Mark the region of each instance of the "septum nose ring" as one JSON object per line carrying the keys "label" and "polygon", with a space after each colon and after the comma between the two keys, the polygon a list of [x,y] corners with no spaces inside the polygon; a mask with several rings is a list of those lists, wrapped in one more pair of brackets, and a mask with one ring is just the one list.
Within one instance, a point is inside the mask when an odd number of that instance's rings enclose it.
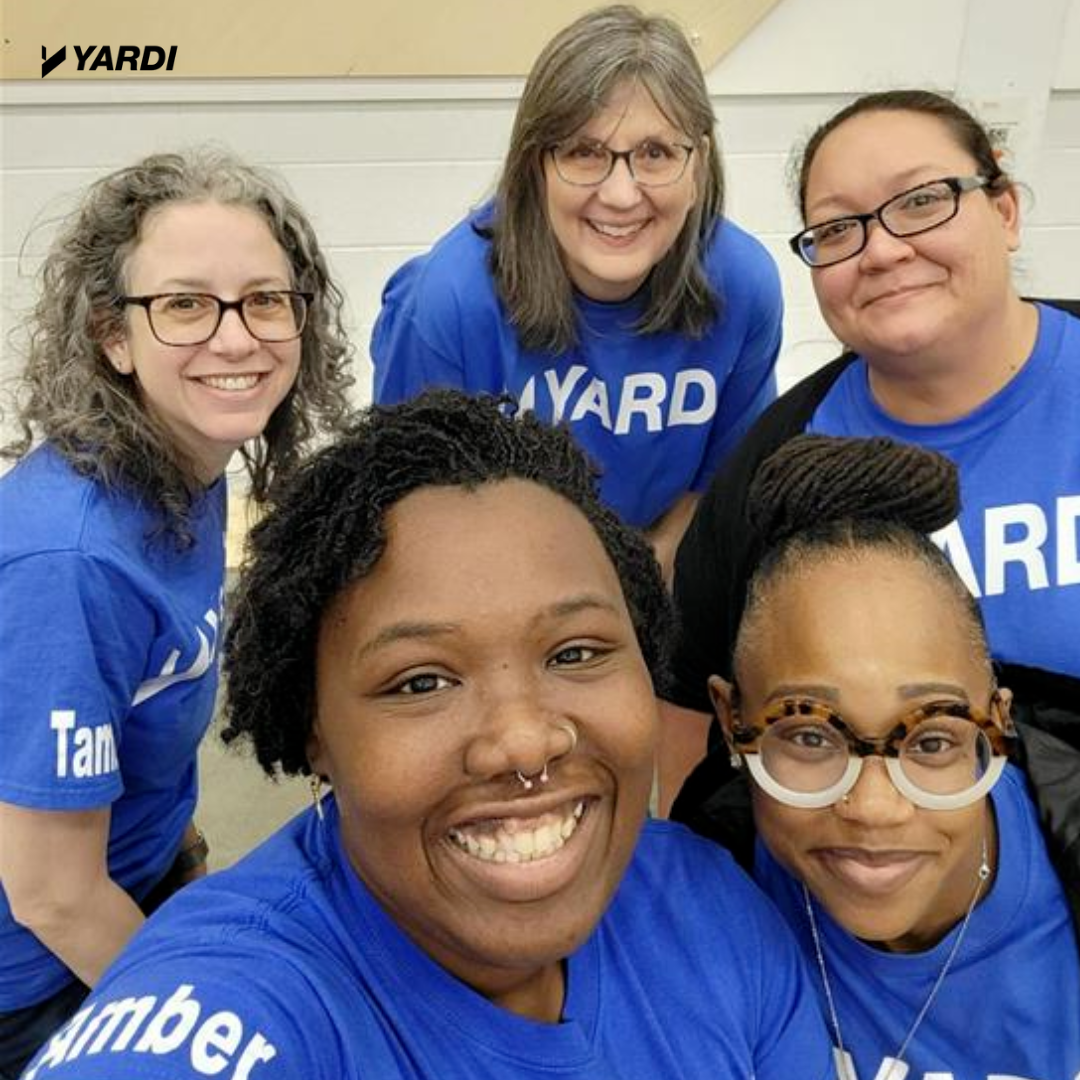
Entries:
{"label": "septum nose ring", "polygon": [[[515,774],[525,791],[531,791],[537,783],[544,785],[549,782],[549,768],[550,761],[546,761],[539,775],[526,776],[519,770],[515,770]],[[575,750],[578,740],[578,734],[575,725],[569,721],[562,721],[557,724],[558,728],[567,732],[571,741],[570,747],[560,757],[567,757]]]}
{"label": "septum nose ring", "polygon": [[549,782],[548,764],[546,762],[541,772],[535,779],[526,776],[519,770],[515,771],[515,775],[526,791],[531,791],[537,781],[542,785]]}

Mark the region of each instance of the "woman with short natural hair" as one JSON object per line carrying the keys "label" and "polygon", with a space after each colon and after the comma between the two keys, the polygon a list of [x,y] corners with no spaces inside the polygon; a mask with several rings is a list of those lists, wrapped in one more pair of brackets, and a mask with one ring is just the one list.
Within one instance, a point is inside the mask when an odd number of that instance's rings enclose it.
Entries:
{"label": "woman with short natural hair", "polygon": [[499,401],[434,390],[395,407],[372,407],[344,437],[314,456],[254,531],[225,648],[227,740],[248,740],[267,773],[310,776],[314,804],[238,864],[181,893],[149,923],[74,1020],[33,1063],[25,1080],[100,1080],[150,1071],[177,1080],[197,1080],[209,1071],[257,1080],[738,1080],[829,1080],[828,1042],[796,949],[773,909],[721,849],[666,822],[647,822],[657,717],[653,681],[662,677],[670,622],[668,597],[646,542],[600,504],[591,467],[566,433],[530,417],[509,417]]}

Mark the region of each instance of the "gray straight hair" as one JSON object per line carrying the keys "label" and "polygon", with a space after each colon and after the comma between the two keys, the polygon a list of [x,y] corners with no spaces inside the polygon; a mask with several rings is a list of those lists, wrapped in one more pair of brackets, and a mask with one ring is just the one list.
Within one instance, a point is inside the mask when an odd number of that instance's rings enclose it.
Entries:
{"label": "gray straight hair", "polygon": [[697,170],[698,198],[673,245],[653,269],[647,282],[645,309],[636,331],[643,334],[673,331],[700,338],[720,313],[720,300],[710,286],[702,263],[706,246],[723,212],[724,180],[715,134],[715,116],[701,68],[684,33],[670,18],[647,15],[630,5],[612,5],[589,12],[559,32],[544,48],[531,70],[518,108],[491,221],[492,270],[497,290],[524,347],[559,353],[573,346],[579,337],[572,288],[546,214],[543,155],[590,120],[621,83],[643,85],[665,118],[692,138],[702,160],[690,163]]}

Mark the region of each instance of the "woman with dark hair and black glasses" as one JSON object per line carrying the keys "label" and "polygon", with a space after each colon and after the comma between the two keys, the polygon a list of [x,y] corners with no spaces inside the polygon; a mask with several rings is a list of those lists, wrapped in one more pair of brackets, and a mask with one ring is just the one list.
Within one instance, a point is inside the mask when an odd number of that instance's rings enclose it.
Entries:
{"label": "woman with dark hair and black glasses", "polygon": [[674,21],[617,4],[589,12],[556,34],[536,60],[523,91],[495,200],[451,230],[428,254],[410,261],[389,280],[372,340],[376,401],[392,403],[433,385],[514,395],[521,407],[552,423],[566,422],[580,444],[603,469],[602,496],[628,523],[647,530],[667,579],[680,536],[700,495],[718,466],[775,394],[774,366],[780,343],[782,306],[777,268],[761,244],[723,217],[724,185],[710,94],[691,44]]}
{"label": "woman with dark hair and black glasses", "polygon": [[[1080,1074],[1080,752],[1030,723],[1033,711],[997,681],[988,653],[979,605],[928,534],[954,519],[958,509],[957,469],[940,454],[886,440],[800,435],[767,458],[750,487],[748,524],[763,552],[750,580],[729,678],[713,675],[708,684],[727,745],[702,762],[676,804],[676,813],[698,831],[733,848],[786,917],[815,973],[819,1004],[833,1035],[840,1080],[911,1080],[918,1078],[1070,1080]],[[730,759],[742,772],[725,783]]]}
{"label": "woman with dark hair and black glasses", "polygon": [[847,352],[788,392],[759,420],[707,493],[679,551],[674,588],[683,630],[675,656],[671,725],[687,736],[684,759],[664,763],[666,798],[704,748],[708,675],[728,663],[748,575],[756,558],[745,524],[746,488],[757,464],[786,439],[803,431],[849,436],[885,436],[939,450],[959,467],[963,507],[936,537],[983,610],[992,657],[1014,666],[1008,680],[1018,696],[1060,704],[1080,696],[1080,320],[1055,306],[1023,300],[1012,283],[1010,261],[1020,244],[1020,204],[1015,182],[1003,171],[985,130],[970,113],[946,97],[919,89],[864,95],[816,130],[801,156],[796,195],[805,226],[791,241],[794,252],[807,264],[823,316]]}
{"label": "woman with dark hair and black glasses", "polygon": [[341,300],[306,216],[274,179],[224,154],[193,152],[152,156],[94,183],[57,237],[43,265],[41,294],[28,324],[29,348],[18,412],[25,437],[6,451],[19,462],[0,480],[0,919],[0,1078],[13,1077],[45,1037],[69,1015],[154,906],[173,889],[205,871],[206,844],[191,819],[196,803],[196,750],[213,714],[224,572],[225,468],[239,452],[257,502],[294,469],[314,435],[336,429],[347,414],[348,348],[340,320]]}

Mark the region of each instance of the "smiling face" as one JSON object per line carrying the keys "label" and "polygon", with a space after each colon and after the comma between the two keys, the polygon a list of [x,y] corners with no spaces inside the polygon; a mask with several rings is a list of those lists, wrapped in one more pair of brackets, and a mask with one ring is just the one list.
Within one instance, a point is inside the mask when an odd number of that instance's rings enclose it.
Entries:
{"label": "smiling face", "polygon": [[[860,254],[838,264],[811,271],[814,289],[826,323],[841,342],[875,362],[903,361],[920,353],[960,355],[990,317],[1000,316],[1013,294],[1008,254],[1019,246],[1019,208],[1012,189],[995,195],[977,191],[961,195],[958,214],[951,221],[922,235],[894,238],[877,223],[871,223],[868,245]],[[808,226],[843,215],[871,211],[891,197],[926,181],[977,174],[976,162],[940,119],[916,112],[876,111],[856,115],[832,131],[821,143],[808,174],[804,212]]]}
{"label": "smiling face", "polygon": [[[201,479],[209,483],[221,474],[235,450],[261,432],[296,380],[300,362],[301,340],[266,345],[251,336],[234,310],[226,313],[213,338],[198,346],[163,345],[152,334],[146,310],[128,307],[125,336],[102,345],[115,370],[136,379],[142,405],[166,427],[179,449],[191,459]],[[146,218],[140,237],[125,265],[125,286],[129,295],[139,296],[170,292],[203,292],[231,301],[254,291],[293,288],[288,259],[263,218],[252,209],[213,202],[169,203]]]}
{"label": "smiling face", "polygon": [[543,156],[547,217],[562,254],[563,264],[575,287],[589,298],[613,303],[630,297],[675,243],[698,196],[696,177],[702,158],[700,140],[675,127],[663,114],[645,88],[636,82],[620,83],[603,106],[573,137],[598,141],[614,151],[627,151],[652,138],[668,144],[697,145],[682,177],[671,185],[649,188],[639,186],[630,175],[625,161],[618,161],[609,177],[597,187],[581,187],[565,183],[556,172],[550,153]]}
{"label": "smiling face", "polygon": [[[588,521],[570,502],[538,485],[514,479],[477,488],[424,488],[405,497],[386,514],[387,547],[372,572],[338,596],[323,618],[318,642],[315,723],[308,759],[334,784],[346,850],[357,873],[401,928],[437,962],[495,1002],[540,1019],[557,1020],[562,1000],[561,960],[578,948],[597,923],[617,886],[635,844],[651,788],[656,717],[653,691],[614,567]],[[535,779],[528,790],[515,773]]]}
{"label": "smiling face", "polygon": [[[887,735],[900,715],[928,702],[957,701],[987,709],[991,691],[989,667],[979,654],[957,598],[923,564],[877,551],[862,551],[858,555],[816,563],[779,576],[769,586],[738,673],[741,715],[749,719],[774,702],[801,696],[830,706],[862,737]],[[994,852],[992,815],[985,799],[955,811],[917,808],[894,788],[881,758],[869,757],[848,799],[817,810],[785,806],[754,787],[754,813],[760,835],[777,859],[806,884],[837,921],[856,936],[900,952],[923,948],[939,939],[964,913],[975,888],[984,838]],[[724,689],[717,685],[721,718],[727,728],[731,718]]]}

